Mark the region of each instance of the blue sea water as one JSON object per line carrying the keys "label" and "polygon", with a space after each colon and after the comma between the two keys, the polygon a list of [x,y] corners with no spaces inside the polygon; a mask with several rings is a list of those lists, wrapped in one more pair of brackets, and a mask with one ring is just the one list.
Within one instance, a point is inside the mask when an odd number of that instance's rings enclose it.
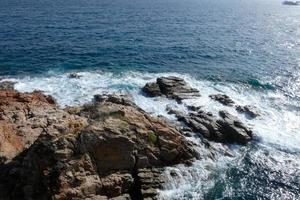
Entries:
{"label": "blue sea water", "polygon": [[[199,161],[189,168],[179,167],[175,168],[181,175],[179,180],[169,177],[170,181],[161,193],[161,199],[300,199],[300,17],[300,6],[285,6],[278,0],[67,0],[0,0],[0,78],[17,81],[16,88],[21,91],[42,90],[54,96],[61,106],[81,104],[90,100],[94,94],[110,91],[131,93],[139,106],[155,115],[163,115],[170,117],[165,112],[165,106],[174,103],[163,99],[152,100],[141,95],[140,90],[143,85],[159,76],[172,74],[183,77],[193,86],[200,90],[202,97],[190,103],[203,106],[208,110],[214,112],[221,108],[226,109],[233,114],[238,115],[233,109],[224,107],[210,100],[207,95],[218,92],[226,93],[241,105],[256,105],[264,115],[257,120],[250,120],[241,116],[242,120],[253,127],[256,139],[248,147],[232,147],[237,154],[232,159],[220,157],[219,162]],[[71,80],[66,74],[74,71],[80,73],[83,78]]]}

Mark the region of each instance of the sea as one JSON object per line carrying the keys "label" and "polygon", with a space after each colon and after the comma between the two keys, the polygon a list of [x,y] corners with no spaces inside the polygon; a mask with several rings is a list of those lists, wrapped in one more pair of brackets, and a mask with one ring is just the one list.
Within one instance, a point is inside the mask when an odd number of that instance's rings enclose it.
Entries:
{"label": "sea", "polygon": [[[230,145],[231,156],[218,155],[213,159],[204,158],[196,161],[190,166],[180,165],[166,168],[164,173],[167,180],[159,194],[159,199],[190,200],[214,200],[249,200],[254,199],[295,200],[300,199],[300,6],[283,5],[281,0],[0,0],[0,80],[16,81],[16,89],[23,92],[41,90],[55,98],[61,107],[77,105],[81,105],[92,100],[93,95],[107,93],[129,93],[137,105],[154,116],[163,116],[171,120],[175,118],[165,111],[168,106],[180,107],[176,102],[162,98],[149,98],[141,90],[145,83],[153,81],[158,77],[172,75],[184,78],[190,85],[200,91],[201,97],[190,100],[184,100],[184,104],[200,106],[205,110],[214,113],[224,109],[236,116],[253,129],[255,139],[246,146]],[[239,105],[252,105],[257,107],[262,115],[257,118],[250,119],[239,113],[234,108],[224,106],[212,100],[207,96],[218,93],[227,94]],[[68,73],[78,73],[82,77],[74,80],[68,77]],[[199,138],[186,138],[199,145]]]}

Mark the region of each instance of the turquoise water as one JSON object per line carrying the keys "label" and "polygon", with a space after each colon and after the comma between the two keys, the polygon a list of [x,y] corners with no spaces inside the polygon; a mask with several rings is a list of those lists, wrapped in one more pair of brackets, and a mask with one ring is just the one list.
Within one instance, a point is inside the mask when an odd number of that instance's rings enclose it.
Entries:
{"label": "turquoise water", "polygon": [[[162,115],[173,120],[165,111],[167,105],[176,106],[176,103],[162,98],[150,99],[141,94],[140,89],[145,83],[163,75],[172,75],[181,76],[201,92],[202,97],[184,103],[203,106],[207,110],[215,113],[222,108],[240,118],[254,129],[255,140],[247,147],[230,147],[234,153],[234,157],[219,156],[218,161],[204,160],[195,162],[191,167],[178,166],[174,169],[180,174],[178,180],[167,175],[169,180],[161,194],[161,199],[300,199],[300,24],[300,6],[285,6],[276,0],[117,0],[72,0],[68,1],[56,0],[0,0],[0,78],[17,81],[16,88],[21,91],[42,90],[54,96],[61,106],[82,104],[91,100],[94,94],[108,92],[126,92],[131,94],[138,105],[153,115]],[[235,111],[210,100],[207,95],[221,92],[227,94],[240,105],[256,105],[264,115],[254,120],[249,120]],[[69,79],[67,73],[75,71],[82,75],[82,79]],[[194,142],[200,142],[194,137]]]}

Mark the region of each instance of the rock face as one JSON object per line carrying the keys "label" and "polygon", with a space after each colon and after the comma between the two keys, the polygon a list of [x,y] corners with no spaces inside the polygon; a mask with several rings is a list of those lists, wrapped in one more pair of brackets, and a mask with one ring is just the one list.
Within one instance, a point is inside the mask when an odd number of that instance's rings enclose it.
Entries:
{"label": "rock face", "polygon": [[148,83],[143,87],[143,91],[147,94],[152,97],[164,95],[169,98],[174,99],[180,102],[185,99],[193,98],[199,96],[200,96],[199,91],[191,87],[182,79],[178,77],[170,76],[168,77],[163,77],[157,78],[156,83]]}
{"label": "rock face", "polygon": [[6,200],[15,199],[53,199],[57,200],[74,199],[131,199],[156,198],[157,190],[162,182],[160,178],[160,167],[181,163],[187,163],[196,156],[191,143],[187,142],[174,127],[159,119],[150,116],[127,99],[116,96],[96,96],[94,102],[80,107],[67,108],[63,110],[57,107],[54,99],[39,92],[27,93],[21,93],[14,91],[0,90],[0,153],[1,157],[0,170],[0,199]]}

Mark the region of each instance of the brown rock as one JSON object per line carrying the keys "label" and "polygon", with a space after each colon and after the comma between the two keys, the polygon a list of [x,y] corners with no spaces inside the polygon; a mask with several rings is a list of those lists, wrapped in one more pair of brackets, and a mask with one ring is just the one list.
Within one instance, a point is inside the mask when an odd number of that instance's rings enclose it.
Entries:
{"label": "brown rock", "polygon": [[83,152],[87,152],[95,159],[99,173],[105,173],[111,170],[133,170],[135,163],[135,158],[133,154],[134,144],[131,140],[126,137],[120,135],[116,135],[106,134],[104,132],[93,130],[85,130],[80,136],[80,145]]}
{"label": "brown rock", "polygon": [[153,174],[148,178],[140,173],[140,168],[148,167],[163,166],[185,162],[194,157],[192,145],[186,141],[176,129],[162,120],[150,116],[124,97],[120,97],[107,95],[103,97],[98,96],[101,100],[76,108],[68,108],[63,110],[58,107],[52,97],[44,95],[40,92],[26,93],[5,90],[0,92],[0,199],[52,199],[57,200],[78,199],[106,199],[110,198],[129,199],[137,194],[147,197],[155,198],[156,190],[163,183],[159,179],[160,173],[152,170],[147,174]]}

